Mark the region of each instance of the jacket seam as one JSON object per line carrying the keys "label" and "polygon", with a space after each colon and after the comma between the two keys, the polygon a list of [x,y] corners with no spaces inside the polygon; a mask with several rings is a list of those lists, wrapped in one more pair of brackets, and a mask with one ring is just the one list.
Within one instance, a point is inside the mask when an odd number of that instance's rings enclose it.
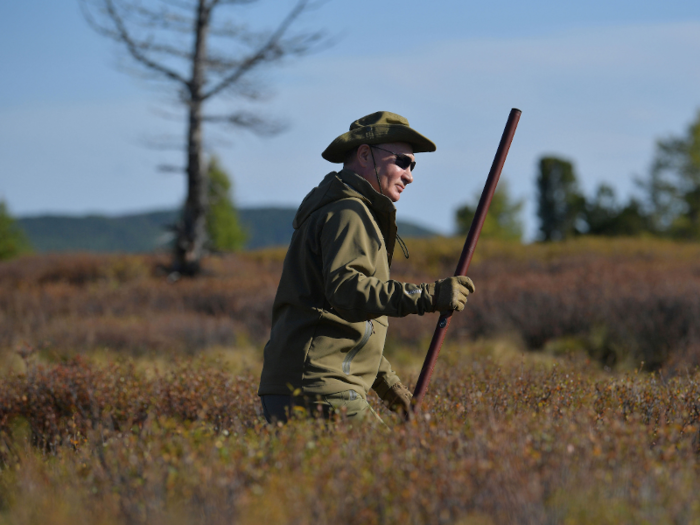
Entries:
{"label": "jacket seam", "polygon": [[363,335],[359,342],[348,352],[341,365],[341,369],[346,376],[350,376],[350,367],[353,360],[356,356],[368,343],[374,330],[371,319],[365,322],[365,330]]}
{"label": "jacket seam", "polygon": [[303,369],[301,379],[301,384],[302,392],[306,381],[306,376],[308,368],[308,362],[311,351],[314,346],[316,339],[318,328],[323,317],[324,312],[325,311],[321,310],[314,324],[313,330],[312,334],[311,339],[305,353],[303,363]]}

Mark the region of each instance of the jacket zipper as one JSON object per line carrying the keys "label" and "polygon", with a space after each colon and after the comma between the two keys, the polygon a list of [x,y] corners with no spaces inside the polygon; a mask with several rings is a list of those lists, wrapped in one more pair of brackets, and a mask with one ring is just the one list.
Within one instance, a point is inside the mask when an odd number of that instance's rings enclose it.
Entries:
{"label": "jacket zipper", "polygon": [[342,370],[345,375],[350,375],[350,366],[352,361],[359,351],[366,345],[370,338],[374,330],[373,325],[371,320],[366,321],[365,327],[365,331],[363,336],[359,342],[353,349],[349,351],[342,363]]}

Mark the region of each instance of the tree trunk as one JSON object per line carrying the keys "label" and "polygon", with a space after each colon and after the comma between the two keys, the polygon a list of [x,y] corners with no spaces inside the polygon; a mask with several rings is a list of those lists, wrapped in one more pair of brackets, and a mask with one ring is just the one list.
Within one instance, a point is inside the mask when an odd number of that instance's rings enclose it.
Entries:
{"label": "tree trunk", "polygon": [[187,167],[188,191],[181,221],[177,229],[177,237],[174,249],[173,270],[183,275],[194,276],[201,271],[200,261],[204,254],[207,236],[206,231],[207,191],[207,173],[203,160],[202,110],[203,103],[202,88],[204,84],[203,63],[206,57],[206,40],[209,23],[209,13],[203,0],[199,0],[194,55],[191,79],[189,85],[189,111],[187,145]]}

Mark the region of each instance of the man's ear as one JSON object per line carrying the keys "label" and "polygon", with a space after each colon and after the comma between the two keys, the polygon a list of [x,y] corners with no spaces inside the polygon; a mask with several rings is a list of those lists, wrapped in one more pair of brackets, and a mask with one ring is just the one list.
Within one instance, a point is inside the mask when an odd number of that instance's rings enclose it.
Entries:
{"label": "man's ear", "polygon": [[359,146],[357,151],[356,158],[357,162],[362,168],[366,168],[372,165],[370,146],[365,144]]}

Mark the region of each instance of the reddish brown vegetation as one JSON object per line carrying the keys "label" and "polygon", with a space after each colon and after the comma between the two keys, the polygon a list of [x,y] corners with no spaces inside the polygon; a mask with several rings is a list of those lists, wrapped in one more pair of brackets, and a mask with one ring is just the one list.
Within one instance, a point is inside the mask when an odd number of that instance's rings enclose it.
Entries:
{"label": "reddish brown vegetation", "polygon": [[[551,258],[540,258],[534,247],[529,257],[506,258],[496,257],[483,259],[469,271],[478,288],[464,314],[455,317],[451,326],[451,337],[465,336],[473,338],[510,334],[520,338],[529,349],[541,349],[551,342],[563,338],[577,338],[571,344],[588,352],[592,357],[610,366],[620,362],[636,368],[643,362],[646,369],[655,369],[667,362],[674,371],[684,371],[700,364],[700,258],[674,257],[673,249],[678,248],[678,256],[688,255],[674,245],[656,246],[652,244],[647,251],[602,253],[591,252],[563,253]],[[393,322],[393,326],[416,337],[429,331],[434,319],[418,321]],[[643,249],[643,241],[637,241],[637,247]],[[417,278],[428,278],[426,274],[417,274]],[[661,248],[670,248],[670,254]]]}
{"label": "reddish brown vegetation", "polygon": [[[21,373],[8,373],[0,383],[0,523],[58,525],[80,523],[317,523],[321,524],[438,523],[484,524],[503,523],[690,523],[700,520],[697,500],[700,415],[698,313],[700,297],[700,246],[640,241],[583,241],[570,245],[524,247],[482,243],[471,272],[478,288],[465,313],[455,317],[420,417],[405,425],[370,399],[391,428],[351,426],[346,422],[295,421],[284,427],[269,427],[260,419],[255,375],[231,372],[223,361],[184,358],[183,354],[218,345],[263,344],[267,336],[271,306],[281,266],[282,252],[262,252],[211,260],[206,278],[169,283],[154,257],[57,256],[31,257],[0,265],[0,344],[6,352],[19,348],[25,363]],[[451,274],[461,241],[443,240],[412,244],[412,259],[394,263],[394,277],[417,283]],[[436,316],[392,321],[390,349],[399,368],[406,354],[423,354]],[[571,357],[555,361],[546,354],[559,348],[583,349],[607,363],[645,361],[651,366],[667,363],[663,373],[606,374]],[[545,354],[520,354],[479,338],[508,333]],[[108,348],[126,354],[147,354],[155,358],[98,365],[97,348]],[[40,364],[49,351],[62,363]],[[410,386],[416,375],[398,370]]]}
{"label": "reddish brown vegetation", "polygon": [[240,377],[223,370],[214,362],[192,366],[192,362],[180,362],[169,372],[155,375],[137,371],[133,363],[112,363],[105,367],[97,367],[78,357],[69,362],[49,367],[32,364],[31,357],[27,359],[27,373],[11,376],[0,383],[0,432],[7,434],[18,417],[29,425],[32,443],[46,449],[54,449],[69,440],[73,444],[81,443],[93,428],[119,432],[142,426],[148,417],[162,417],[193,421],[203,420],[213,424],[215,429],[241,429],[240,419],[244,419],[246,427],[256,419],[259,411],[250,403],[256,387],[251,376]]}
{"label": "reddish brown vegetation", "polygon": [[0,271],[0,346],[7,348],[22,344],[61,353],[105,348],[136,354],[147,352],[191,352],[211,346],[236,344],[242,336],[257,342],[264,340],[269,329],[272,302],[278,279],[280,264],[273,259],[261,261],[251,257],[231,257],[210,262],[212,274],[196,280],[184,279],[173,284],[157,271],[160,260],[150,257],[123,257],[83,255],[30,257],[3,264]]}
{"label": "reddish brown vegetation", "polygon": [[[392,430],[378,426],[352,427],[341,420],[329,425],[299,420],[281,428],[269,428],[256,416],[258,404],[251,378],[225,377],[216,365],[180,366],[173,374],[145,377],[126,367],[97,369],[79,361],[15,377],[0,394],[0,406],[6,407],[2,424],[4,466],[0,479],[4,486],[3,514],[11,523],[174,523],[345,523],[349,524],[408,523],[688,523],[700,518],[697,502],[697,444],[700,386],[695,378],[681,378],[665,382],[645,374],[601,378],[574,363],[541,368],[523,360],[501,368],[490,360],[447,350],[438,367],[425,407],[428,412],[405,426],[381,409]],[[46,461],[23,445],[23,435],[51,444],[52,460]],[[26,419],[32,432],[22,429]]]}
{"label": "reddish brown vegetation", "polygon": [[[609,366],[621,362],[636,368],[642,361],[649,370],[668,362],[670,370],[682,371],[700,364],[700,247],[645,240],[589,240],[569,245],[549,246],[520,246],[483,243],[470,271],[478,290],[470,300],[467,310],[452,321],[449,338],[466,340],[505,334],[519,338],[528,349],[552,348],[552,343],[568,337],[568,347],[580,348]],[[281,268],[283,252],[277,250],[210,260],[209,275],[197,280],[187,279],[172,283],[156,271],[160,261],[156,257],[72,256],[29,257],[0,265],[0,346],[9,349],[25,344],[62,355],[102,348],[133,354],[195,352],[206,347],[248,344],[262,347],[268,336],[272,303]],[[413,254],[410,260],[395,259],[393,278],[414,282],[428,282],[451,274],[462,242],[445,240],[412,242]],[[420,354],[434,328],[435,315],[392,320],[389,346],[417,346]]]}

